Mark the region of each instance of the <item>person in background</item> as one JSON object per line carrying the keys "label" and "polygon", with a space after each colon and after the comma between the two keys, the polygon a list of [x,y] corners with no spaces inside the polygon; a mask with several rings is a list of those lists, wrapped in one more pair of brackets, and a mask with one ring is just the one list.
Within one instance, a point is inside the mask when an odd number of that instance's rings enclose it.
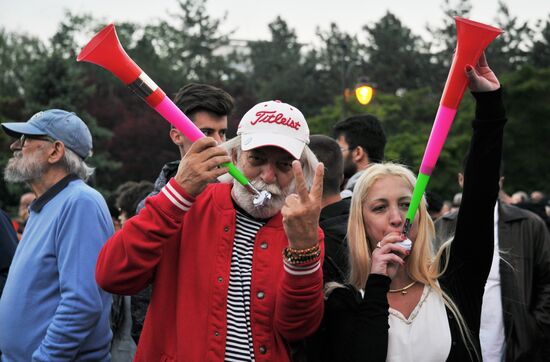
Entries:
{"label": "person in background", "polygon": [[325,283],[332,281],[343,283],[347,277],[348,269],[348,250],[346,237],[348,220],[350,207],[350,198],[342,198],[340,194],[340,188],[343,178],[343,158],[338,143],[328,136],[320,135],[312,135],[310,138],[310,148],[317,158],[325,167],[323,182],[323,191],[322,206],[319,223],[325,235],[325,256],[323,266],[323,278]]}
{"label": "person in background", "polygon": [[[151,293],[150,285],[143,291],[133,296],[113,295],[113,303],[111,311],[111,328],[113,332],[113,340],[111,344],[111,352],[112,362],[130,362],[133,360],[145,316]],[[138,203],[153,190],[153,184],[148,181],[135,182],[129,181],[118,187],[115,195],[119,221],[122,227],[126,221],[135,215],[135,211]],[[133,336],[137,333],[137,338]]]}
{"label": "person in background", "polygon": [[153,183],[146,181],[142,181],[138,182],[134,182],[126,188],[122,190],[119,194],[116,199],[116,205],[118,209],[119,213],[118,217],[121,224],[122,225],[129,219],[135,215],[136,213],[138,203],[142,200],[153,191],[154,187]]}
{"label": "person in background", "polygon": [[532,193],[531,191],[530,198],[529,196],[531,202],[535,204],[536,204],[540,203],[544,201],[545,197],[544,193],[540,191],[533,191]]}
{"label": "person in background", "polygon": [[444,204],[444,202],[440,195],[432,191],[427,191],[426,194],[427,208],[428,206],[428,212],[433,221],[434,221],[440,217],[444,214],[443,208]]}
{"label": "person in background", "polygon": [[92,137],[88,128],[80,118],[73,113],[57,109],[50,109],[38,113],[26,122],[1,123],[3,130],[10,136],[16,138],[9,148],[14,152],[3,173],[7,182],[26,182],[37,197],[30,207],[28,221],[12,262],[6,284],[0,302],[0,347],[3,362],[20,361],[72,361],[77,360],[110,361],[109,346],[111,339],[109,324],[109,314],[111,306],[111,296],[99,288],[94,278],[94,268],[99,251],[114,230],[105,200],[99,193],[84,182],[94,171],[84,160],[92,154]]}
{"label": "person in background", "polygon": [[[137,204],[149,194],[153,191],[154,185],[150,182],[146,181],[143,181],[136,183],[119,194],[116,203],[120,213],[119,218],[122,225],[129,219],[135,215]],[[136,294],[131,297],[131,335],[136,344],[140,341],[139,340],[143,326],[152,291],[151,285],[148,285],[145,289]]]}
{"label": "person in background", "polygon": [[360,115],[351,117],[337,123],[333,129],[333,135],[340,147],[344,160],[344,172],[345,182],[344,191],[341,197],[350,197],[356,182],[367,167],[372,164],[381,162],[384,158],[384,150],[386,143],[386,136],[379,120],[374,115]]}
{"label": "person in background", "polygon": [[35,193],[29,192],[24,194],[20,197],[20,201],[18,209],[18,217],[13,220],[14,227],[17,231],[18,240],[20,240],[29,215],[28,209],[30,205],[36,198]]}
{"label": "person in background", "polygon": [[529,201],[529,198],[526,192],[524,191],[518,191],[513,194],[512,194],[510,202],[512,204],[518,204],[525,203]]}
{"label": "person in background", "polygon": [[[180,109],[207,137],[211,137],[219,144],[226,140],[228,117],[232,111],[234,106],[234,102],[232,97],[228,93],[221,89],[207,84],[190,83],[180,88],[175,97],[174,102]],[[177,172],[180,160],[176,160],[166,163],[163,167],[157,179],[154,184],[154,189],[148,196],[156,195]],[[187,152],[192,144],[178,129],[171,127],[169,135],[173,143],[178,147],[181,159]],[[138,204],[137,211],[144,207],[145,198]]]}
{"label": "person in background", "polygon": [[0,208],[0,298],[8,275],[9,268],[18,243],[17,235],[8,215]]}
{"label": "person in background", "polygon": [[[548,347],[550,340],[550,236],[543,221],[532,212],[505,203],[499,200],[494,207],[494,241],[493,258],[483,297],[480,337],[483,361],[546,361],[548,357]],[[434,244],[435,251],[454,235],[459,211],[442,216],[436,223],[436,237]],[[459,187],[463,187],[464,179],[463,172],[458,174]],[[504,177],[500,177],[500,190],[503,188]]]}

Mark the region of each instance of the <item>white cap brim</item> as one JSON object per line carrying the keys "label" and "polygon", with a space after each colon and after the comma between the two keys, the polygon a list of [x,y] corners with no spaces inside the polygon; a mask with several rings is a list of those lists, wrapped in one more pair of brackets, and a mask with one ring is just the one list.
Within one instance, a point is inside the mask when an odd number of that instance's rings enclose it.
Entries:
{"label": "white cap brim", "polygon": [[306,144],[304,142],[291,137],[274,133],[267,134],[265,133],[255,133],[251,134],[241,134],[241,149],[244,151],[255,149],[261,147],[271,146],[280,148],[286,151],[296,159],[300,159],[301,156]]}

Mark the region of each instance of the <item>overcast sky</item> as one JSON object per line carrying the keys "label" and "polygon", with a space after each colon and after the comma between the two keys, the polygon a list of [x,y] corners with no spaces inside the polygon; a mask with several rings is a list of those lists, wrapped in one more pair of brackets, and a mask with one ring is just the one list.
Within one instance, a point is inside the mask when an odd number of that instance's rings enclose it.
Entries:
{"label": "overcast sky", "polygon": [[[341,29],[354,34],[360,33],[363,25],[375,22],[389,10],[398,16],[405,25],[413,29],[414,33],[425,36],[425,27],[427,23],[438,25],[442,20],[441,0],[377,0],[279,0],[275,1],[255,0],[209,0],[207,6],[209,13],[215,17],[220,17],[227,12],[227,18],[221,30],[236,30],[232,37],[240,39],[268,39],[269,35],[267,24],[280,15],[297,33],[300,42],[308,43],[315,39],[315,29],[318,25],[323,29],[328,29],[329,22],[336,22]],[[46,40],[56,31],[66,9],[78,14],[87,12],[108,22],[131,21],[144,24],[153,23],[160,18],[167,18],[166,13],[176,11],[176,0],[0,0],[0,25],[10,31],[21,31],[36,35]],[[550,0],[505,0],[512,14],[523,20],[530,20],[533,24],[536,19],[547,18],[550,12]],[[473,8],[470,19],[493,24],[499,0],[472,0]]]}

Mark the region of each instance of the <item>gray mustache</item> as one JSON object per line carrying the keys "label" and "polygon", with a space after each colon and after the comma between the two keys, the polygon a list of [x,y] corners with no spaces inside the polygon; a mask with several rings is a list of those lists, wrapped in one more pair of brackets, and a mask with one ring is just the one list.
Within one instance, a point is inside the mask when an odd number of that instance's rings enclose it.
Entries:
{"label": "gray mustache", "polygon": [[273,195],[274,196],[281,196],[283,193],[281,189],[281,188],[274,184],[267,184],[264,182],[260,180],[255,180],[251,182],[256,189],[260,190],[264,190],[267,191]]}

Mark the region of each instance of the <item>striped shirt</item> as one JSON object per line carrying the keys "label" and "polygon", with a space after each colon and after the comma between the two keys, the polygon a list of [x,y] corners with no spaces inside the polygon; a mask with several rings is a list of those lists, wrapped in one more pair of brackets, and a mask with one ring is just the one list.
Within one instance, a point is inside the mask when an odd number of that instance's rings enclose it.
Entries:
{"label": "striped shirt", "polygon": [[252,266],[252,261],[254,246],[254,242],[257,232],[265,223],[265,221],[257,221],[242,213],[237,210],[236,219],[236,229],[231,262],[229,284],[227,300],[227,334],[225,354],[225,361],[254,361],[254,353],[252,335],[250,320],[250,301]]}

